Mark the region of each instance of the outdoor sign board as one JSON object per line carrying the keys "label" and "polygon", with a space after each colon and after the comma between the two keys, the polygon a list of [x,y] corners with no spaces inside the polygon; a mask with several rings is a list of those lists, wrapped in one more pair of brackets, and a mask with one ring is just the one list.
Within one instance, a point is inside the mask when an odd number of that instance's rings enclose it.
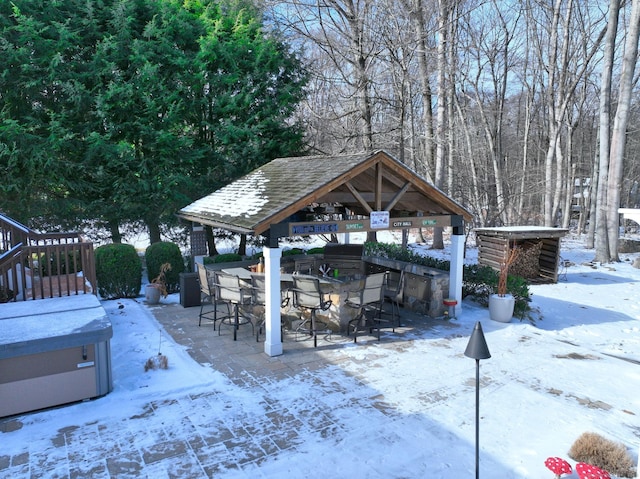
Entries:
{"label": "outdoor sign board", "polygon": [[288,223],[288,236],[309,235],[341,233],[365,232],[386,229],[401,229],[414,228],[437,227],[459,226],[462,222],[462,218],[456,215],[446,215],[390,218],[387,211],[385,217],[378,217],[373,219],[374,214],[368,218],[336,221]]}
{"label": "outdoor sign board", "polygon": [[388,211],[372,211],[369,216],[370,222],[370,228],[374,230],[381,229],[388,229],[389,227],[390,215]]}

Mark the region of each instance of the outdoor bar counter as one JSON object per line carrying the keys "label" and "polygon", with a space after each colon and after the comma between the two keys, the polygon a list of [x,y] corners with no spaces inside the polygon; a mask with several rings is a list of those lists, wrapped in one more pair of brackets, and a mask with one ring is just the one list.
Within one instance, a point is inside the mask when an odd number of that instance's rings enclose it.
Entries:
{"label": "outdoor bar counter", "polygon": [[0,304],[0,417],[7,416],[105,395],[112,390],[110,340],[113,334],[111,323],[96,296],[91,293],[67,297]]}

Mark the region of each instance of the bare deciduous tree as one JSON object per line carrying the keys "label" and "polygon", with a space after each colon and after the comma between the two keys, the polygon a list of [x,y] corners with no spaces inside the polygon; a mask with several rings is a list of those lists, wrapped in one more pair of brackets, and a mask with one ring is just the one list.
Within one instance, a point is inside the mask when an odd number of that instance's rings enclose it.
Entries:
{"label": "bare deciduous tree", "polygon": [[609,7],[607,30],[604,47],[600,91],[599,120],[599,155],[596,159],[598,174],[593,176],[597,183],[591,186],[597,191],[595,205],[595,220],[592,224],[590,238],[594,235],[598,238],[596,242],[596,261],[602,261],[608,258],[609,247],[606,229],[606,186],[608,181],[609,165],[611,104],[612,76],[613,72],[616,40],[618,25],[620,5],[620,0],[610,0]]}
{"label": "bare deciduous tree", "polygon": [[632,5],[626,37],[620,82],[618,102],[613,124],[609,156],[609,173],[607,183],[607,233],[609,249],[608,255],[610,261],[619,261],[618,250],[619,220],[618,211],[620,204],[624,157],[626,142],[627,126],[630,108],[635,69],[638,58],[638,43],[640,35],[640,0],[632,0]]}
{"label": "bare deciduous tree", "polygon": [[[283,31],[303,48],[304,58],[314,72],[306,107],[300,113],[308,127],[308,139],[313,148],[329,155],[381,148],[388,150],[475,213],[477,226],[531,224],[569,227],[577,220],[580,232],[585,224],[605,228],[609,210],[617,218],[613,204],[631,200],[633,185],[640,183],[640,166],[631,162],[620,162],[616,174],[619,198],[606,194],[612,174],[607,163],[616,155],[632,156],[604,141],[598,146],[597,129],[612,134],[603,122],[611,114],[598,105],[599,86],[618,78],[621,69],[619,49],[615,49],[617,28],[602,49],[607,23],[606,6],[595,0],[538,0],[474,2],[461,0],[265,0]],[[640,148],[640,129],[626,129],[634,156]],[[603,58],[610,79],[595,73]],[[630,0],[611,0],[626,13]],[[435,231],[433,247],[442,245],[441,231]],[[625,129],[622,116],[618,117],[619,132]],[[632,125],[640,121],[630,110]],[[609,233],[596,235],[608,242]],[[599,146],[607,155],[595,153]],[[600,124],[595,120],[600,110]]]}

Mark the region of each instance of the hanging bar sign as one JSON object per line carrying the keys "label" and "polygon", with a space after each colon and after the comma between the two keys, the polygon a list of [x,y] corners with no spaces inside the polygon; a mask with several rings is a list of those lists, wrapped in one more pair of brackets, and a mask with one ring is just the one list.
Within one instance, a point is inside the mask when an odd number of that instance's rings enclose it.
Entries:
{"label": "hanging bar sign", "polygon": [[297,225],[292,226],[292,235],[310,235],[315,234],[338,233],[338,225],[335,223],[318,223],[314,224]]}
{"label": "hanging bar sign", "polygon": [[412,221],[394,221],[393,223],[393,227],[396,228],[406,228],[414,226]]}
{"label": "hanging bar sign", "polygon": [[280,234],[280,237],[286,236],[326,234],[370,231],[394,228],[397,229],[403,228],[430,227],[440,226],[444,227],[453,225],[452,218],[456,218],[461,225],[463,221],[457,217],[446,215],[437,215],[425,217],[405,217],[389,218],[389,212],[384,211],[370,212],[369,221],[362,219],[353,219],[340,221],[320,222],[319,221],[282,224],[287,228],[286,233]]}
{"label": "hanging bar sign", "polygon": [[351,230],[361,231],[365,229],[364,227],[364,223],[360,222],[356,223],[346,223],[345,226],[346,231],[353,231]]}

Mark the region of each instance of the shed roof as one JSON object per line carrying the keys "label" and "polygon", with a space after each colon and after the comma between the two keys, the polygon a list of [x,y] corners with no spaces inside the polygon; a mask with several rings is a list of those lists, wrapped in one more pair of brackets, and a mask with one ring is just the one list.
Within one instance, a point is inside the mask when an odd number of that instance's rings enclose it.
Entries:
{"label": "shed roof", "polygon": [[474,231],[477,235],[499,237],[513,239],[530,239],[553,238],[561,238],[565,236],[569,230],[560,228],[539,226],[511,226],[509,227],[475,228]]}
{"label": "shed roof", "polygon": [[355,214],[367,216],[371,211],[389,211],[391,217],[419,215],[460,215],[468,222],[473,218],[470,212],[406,166],[384,151],[340,156],[307,156],[275,159],[232,183],[186,206],[178,212],[178,216],[187,220],[230,230],[235,232],[260,235],[264,233],[274,224],[284,222],[311,205],[326,204],[343,206]]}

